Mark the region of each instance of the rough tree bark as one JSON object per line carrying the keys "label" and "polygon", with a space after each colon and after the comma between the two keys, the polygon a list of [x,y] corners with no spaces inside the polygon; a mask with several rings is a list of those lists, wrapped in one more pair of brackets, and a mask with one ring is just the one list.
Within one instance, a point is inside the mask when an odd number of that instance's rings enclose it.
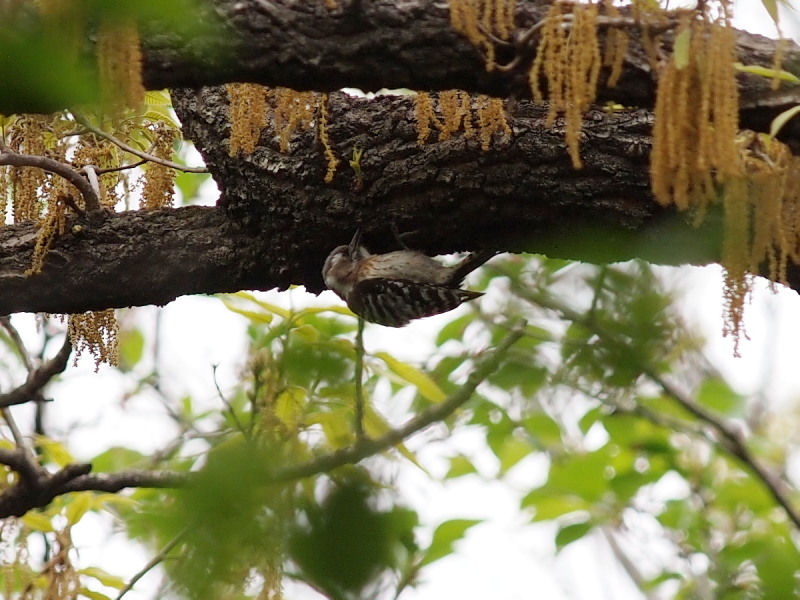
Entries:
{"label": "rough tree bark", "polygon": [[[486,72],[479,52],[451,29],[445,2],[339,2],[342,8],[329,12],[323,4],[260,0],[214,0],[204,18],[220,18],[225,28],[213,53],[202,43],[183,45],[162,32],[145,39],[144,77],[149,87],[173,87],[173,99],[187,138],[195,140],[222,192],[218,207],[117,214],[96,223],[77,219],[70,232],[57,242],[40,275],[26,277],[36,231],[29,223],[0,228],[0,315],[23,311],[75,312],[111,307],[165,303],[183,294],[305,285],[312,292],[322,289],[320,269],[326,253],[361,227],[370,246],[379,251],[392,247],[391,227],[410,233],[412,245],[436,253],[485,247],[602,262],[638,257],[664,264],[704,264],[719,260],[719,232],[712,217],[701,230],[690,228],[685,217],[656,204],[649,191],[648,165],[654,84],[648,63],[637,43],[632,44],[621,83],[601,96],[635,108],[611,115],[595,109],[586,116],[581,153],[586,167],[574,171],[565,152],[561,124],[546,129],[543,109],[529,102],[525,71],[533,52],[527,47],[506,48],[501,59],[523,56],[519,70]],[[460,135],[419,145],[412,103],[407,97],[382,96],[373,101],[332,93],[329,104],[330,140],[342,161],[332,184],[324,184],[325,158],[313,131],[295,134],[288,155],[278,153],[273,131],[266,130],[253,156],[228,157],[227,141],[229,130],[227,98],[222,87],[201,87],[235,80],[325,91],[353,85],[370,90],[389,87],[441,90],[455,87],[512,99],[507,112],[513,135],[496,134],[488,151],[481,150],[479,140]],[[798,86],[773,92],[762,78],[741,76],[741,126],[764,131],[775,115],[800,99]],[[744,33],[739,36],[740,59],[745,64],[771,65],[774,42]],[[520,31],[539,20],[548,1],[525,2],[516,12]],[[364,185],[358,190],[347,162],[356,146],[363,149]],[[783,67],[800,75],[800,48],[792,44]],[[800,154],[800,125],[793,123],[783,132],[785,140]]]}

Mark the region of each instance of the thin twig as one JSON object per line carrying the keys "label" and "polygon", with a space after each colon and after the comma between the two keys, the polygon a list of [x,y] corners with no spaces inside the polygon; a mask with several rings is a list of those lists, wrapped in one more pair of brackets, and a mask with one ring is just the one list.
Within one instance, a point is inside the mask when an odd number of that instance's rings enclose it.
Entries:
{"label": "thin twig", "polygon": [[[0,165],[6,165],[20,167],[34,167],[58,175],[73,185],[82,194],[86,206],[99,206],[99,201],[89,181],[77,171],[68,165],[59,161],[44,156],[21,154],[6,148],[0,151]],[[77,213],[83,215],[84,211],[73,202],[69,196],[64,195],[62,199]]]}
{"label": "thin twig", "polygon": [[318,457],[307,462],[279,469],[269,478],[271,482],[278,483],[309,477],[336,469],[347,464],[354,464],[368,457],[390,449],[414,434],[429,426],[446,418],[469,400],[479,384],[495,371],[513,344],[523,336],[527,322],[523,320],[513,326],[504,340],[489,354],[481,358],[462,386],[441,403],[432,406],[409,420],[401,427],[391,430],[379,438],[362,438],[352,445]]}
{"label": "thin twig", "polygon": [[0,411],[12,435],[12,437],[17,447],[21,449],[26,448],[24,437],[22,435],[20,430],[12,416],[10,410],[6,407],[2,407]]}
{"label": "thin twig", "polygon": [[364,318],[358,317],[358,326],[356,339],[355,380],[355,434],[357,439],[364,438],[364,408],[363,385],[363,364],[364,350],[363,335],[365,323]]}
{"label": "thin twig", "polygon": [[714,415],[700,406],[687,394],[682,392],[656,372],[650,369],[644,369],[644,374],[663,389],[666,395],[700,420],[711,426],[721,438],[721,446],[727,453],[735,458],[758,479],[762,482],[772,497],[784,510],[797,529],[800,530],[800,512],[793,507],[789,498],[790,494],[784,481],[762,465],[752,454],[739,433]]}
{"label": "thin twig", "polygon": [[85,117],[74,111],[70,111],[74,118],[89,131],[107,140],[116,145],[123,150],[140,158],[146,161],[151,162],[184,172],[193,173],[208,173],[208,169],[204,167],[191,167],[164,159],[137,149],[127,144],[121,140],[97,127],[93,126]]}
{"label": "thin twig", "polygon": [[599,529],[609,545],[613,555],[631,580],[647,599],[653,599],[658,597],[654,590],[648,588],[648,579],[642,574],[637,566],[620,545],[616,537],[616,532],[608,526],[603,526]]}
{"label": "thin twig", "polygon": [[6,394],[0,394],[0,407],[6,407],[31,401],[44,400],[41,393],[42,388],[58,374],[63,372],[67,366],[69,357],[72,351],[72,346],[68,335],[66,335],[61,347],[55,356],[38,368],[29,371],[26,382]]}
{"label": "thin twig", "polygon": [[25,367],[27,372],[30,373],[34,368],[30,357],[22,339],[18,331],[11,321],[10,316],[0,317],[0,325],[7,333],[14,344],[21,361]]}
{"label": "thin twig", "polygon": [[246,438],[249,437],[249,433],[240,421],[231,404],[224,395],[219,385],[217,378],[217,373],[218,365],[214,364],[212,367],[212,377],[214,385],[219,396],[235,423],[236,427]]}
{"label": "thin twig", "polygon": [[156,566],[165,560],[168,554],[182,539],[189,530],[188,524],[174,537],[149,561],[145,565],[140,571],[136,573],[120,592],[115,600],[120,600],[134,587],[137,582]]}
{"label": "thin twig", "polygon": [[94,171],[99,175],[131,169],[141,166],[147,163],[148,161],[144,159],[135,162],[114,167],[104,168],[98,168]]}

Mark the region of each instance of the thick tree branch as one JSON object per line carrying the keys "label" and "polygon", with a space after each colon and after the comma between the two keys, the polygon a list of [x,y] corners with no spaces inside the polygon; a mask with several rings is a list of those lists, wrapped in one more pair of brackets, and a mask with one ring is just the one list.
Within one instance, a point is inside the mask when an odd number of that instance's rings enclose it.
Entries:
{"label": "thick tree branch", "polygon": [[[96,213],[102,211],[97,194],[88,179],[68,165],[53,159],[43,156],[19,154],[5,147],[0,150],[0,165],[7,165],[17,167],[34,167],[57,175],[65,179],[75,187],[80,192],[89,211]],[[82,214],[83,212],[67,195],[63,198],[75,212]]]}
{"label": "thick tree branch", "polygon": [[[40,275],[25,277],[35,240],[34,226],[22,223],[0,231],[0,315],[20,311],[78,312],[113,307],[167,303],[178,295],[305,285],[311,292],[323,289],[319,270],[326,254],[361,225],[373,250],[388,250],[391,227],[414,234],[409,243],[432,253],[478,248],[546,253],[552,256],[607,263],[637,257],[663,264],[704,264],[719,260],[719,229],[711,219],[702,231],[689,228],[683,216],[655,204],[650,196],[647,172],[652,114],[644,108],[611,115],[598,110],[587,114],[582,145],[583,171],[572,170],[563,147],[563,127],[545,128],[542,109],[521,99],[508,105],[513,136],[496,135],[489,151],[481,151],[479,140],[458,135],[418,146],[413,104],[406,98],[383,97],[371,103],[335,93],[329,102],[329,137],[344,166],[356,147],[363,149],[364,188],[356,188],[354,172],[341,165],[331,186],[322,183],[326,166],[316,130],[292,135],[290,152],[284,156],[274,146],[275,131],[268,128],[253,156],[228,157],[228,103],[224,89],[198,87],[215,82],[248,81],[321,91],[356,85],[366,89],[406,86],[417,89],[463,89],[519,99],[529,95],[524,59],[511,72],[486,71],[479,51],[452,29],[446,2],[343,2],[332,12],[322,3],[298,3],[285,0],[211,0],[194,17],[207,23],[221,21],[222,29],[204,28],[208,39],[187,40],[166,31],[144,31],[144,76],[149,87],[189,86],[196,89],[174,91],[173,98],[187,137],[195,141],[222,190],[221,209],[192,209],[119,214],[95,225],[76,218],[69,233],[57,242]],[[798,86],[773,92],[764,78],[741,75],[742,126],[764,130],[777,112],[798,99]],[[620,85],[602,94],[627,106],[651,106],[655,87],[648,59],[635,39],[630,48]],[[740,62],[770,66],[775,45],[771,40],[743,33],[739,35]],[[534,0],[519,4],[515,18],[519,33],[540,21],[550,1]],[[800,152],[800,119],[794,119],[784,131],[786,141]],[[784,67],[800,74],[800,49],[790,44]],[[511,45],[497,59],[506,62],[520,56],[524,48]],[[79,174],[75,185],[89,183]]]}
{"label": "thick tree branch", "polygon": [[175,105],[188,136],[194,139],[223,192],[219,208],[195,207],[109,215],[97,224],[77,217],[47,255],[42,273],[26,277],[37,236],[34,223],[0,227],[0,315],[23,311],[61,313],[150,304],[164,304],[181,295],[280,288],[299,283],[314,293],[323,289],[320,271],[326,255],[336,245],[347,242],[360,226],[372,251],[395,249],[392,227],[411,234],[406,241],[433,254],[481,248],[542,253],[557,257],[602,263],[639,258],[660,264],[706,264],[720,260],[720,219],[710,214],[700,230],[690,226],[691,217],[657,205],[651,196],[648,169],[652,115],[643,110],[612,114],[596,110],[586,115],[581,150],[585,168],[573,170],[564,147],[562,127],[545,128],[545,109],[520,100],[507,117],[513,134],[496,133],[488,150],[482,150],[479,137],[460,134],[418,145],[414,104],[411,98],[386,96],[368,100],[336,94],[329,99],[329,138],[337,155],[343,159],[362,148],[363,186],[355,192],[356,173],[341,165],[331,185],[324,183],[326,161],[315,131],[294,133],[289,154],[280,153],[273,128],[266,129],[253,155],[230,157],[227,150],[227,95],[221,87],[198,92],[174,92]]}
{"label": "thick tree branch", "polygon": [[[30,266],[37,233],[35,224],[31,223],[0,228],[0,315],[18,312],[35,312],[68,313],[145,304],[164,304],[183,294],[229,291],[260,287],[256,282],[264,280],[265,267],[257,257],[270,255],[259,238],[234,227],[220,208],[190,207],[184,209],[112,214],[101,223],[92,224],[76,218],[69,232],[58,240],[48,255],[41,273],[29,276],[24,273]],[[271,286],[287,287],[290,282],[287,274],[281,279],[271,278]]]}
{"label": "thick tree branch", "polygon": [[[203,86],[239,81],[304,90],[331,91],[350,86],[372,91],[404,87],[420,90],[460,89],[500,97],[530,98],[527,70],[533,59],[535,48],[528,43],[514,44],[532,26],[543,19],[553,0],[530,0],[518,3],[515,12],[516,30],[509,45],[498,49],[498,61],[517,59],[520,68],[505,72],[498,69],[487,71],[482,52],[451,26],[449,3],[426,0],[353,2],[341,0],[339,10],[329,10],[324,2],[299,3],[288,0],[208,0],[208,10],[197,15],[211,33],[206,41],[188,40],[161,32],[145,38],[144,79],[150,88]],[[604,99],[623,99],[625,105],[652,106],[654,87],[649,58],[638,41],[638,30],[628,29],[633,40],[626,59],[624,74],[616,88],[602,91]],[[771,65],[775,42],[760,36],[739,32],[739,59],[744,64]],[[742,76],[740,88],[749,101],[757,98],[786,104],[787,98],[769,92],[769,84],[759,77]],[[800,76],[800,48],[791,44],[786,55],[785,68]]]}

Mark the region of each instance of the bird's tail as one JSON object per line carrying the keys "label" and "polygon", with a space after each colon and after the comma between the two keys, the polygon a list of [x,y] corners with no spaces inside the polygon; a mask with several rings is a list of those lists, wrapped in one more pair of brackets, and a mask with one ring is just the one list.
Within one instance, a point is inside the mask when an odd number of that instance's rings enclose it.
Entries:
{"label": "bird's tail", "polygon": [[456,265],[449,282],[453,287],[459,286],[465,277],[471,272],[481,266],[500,252],[493,250],[481,250],[476,252],[471,253]]}

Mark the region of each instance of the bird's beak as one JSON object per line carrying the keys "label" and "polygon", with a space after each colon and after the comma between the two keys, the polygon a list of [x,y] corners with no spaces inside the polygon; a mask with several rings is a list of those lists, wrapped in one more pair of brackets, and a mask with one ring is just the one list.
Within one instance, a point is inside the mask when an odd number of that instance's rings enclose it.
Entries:
{"label": "bird's beak", "polygon": [[356,230],[356,231],[349,245],[348,250],[351,257],[355,256],[357,250],[360,245],[361,233],[360,228]]}

